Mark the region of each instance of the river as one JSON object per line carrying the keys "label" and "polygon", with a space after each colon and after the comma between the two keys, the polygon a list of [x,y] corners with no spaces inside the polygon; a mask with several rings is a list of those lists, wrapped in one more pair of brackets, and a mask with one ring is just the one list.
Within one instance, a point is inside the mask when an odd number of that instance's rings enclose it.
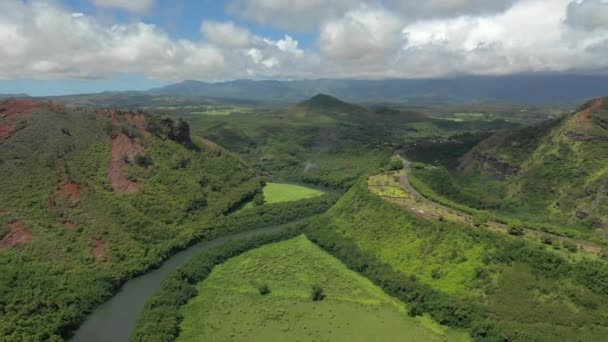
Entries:
{"label": "river", "polygon": [[75,342],[117,342],[128,341],[130,335],[134,328],[137,317],[142,310],[147,300],[160,289],[163,280],[172,272],[181,266],[191,257],[197,254],[221,245],[230,240],[237,240],[262,234],[276,232],[299,221],[295,221],[284,225],[269,227],[238,233],[208,241],[203,241],[175,254],[168,259],[159,267],[126,282],[112,298],[94,310],[76,332],[70,341]]}

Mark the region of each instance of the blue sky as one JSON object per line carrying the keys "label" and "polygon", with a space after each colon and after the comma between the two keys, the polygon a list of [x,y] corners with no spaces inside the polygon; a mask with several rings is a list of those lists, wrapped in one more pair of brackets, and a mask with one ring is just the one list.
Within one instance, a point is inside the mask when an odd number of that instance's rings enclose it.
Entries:
{"label": "blue sky", "polygon": [[239,79],[286,79],[353,78],[363,79],[441,77],[452,75],[498,75],[531,72],[606,72],[608,64],[608,2],[601,0],[428,0],[424,1],[394,0],[224,0],[0,0],[0,93],[27,93],[33,95],[53,95],[97,92],[107,90],[143,90],[188,79],[212,82]]}

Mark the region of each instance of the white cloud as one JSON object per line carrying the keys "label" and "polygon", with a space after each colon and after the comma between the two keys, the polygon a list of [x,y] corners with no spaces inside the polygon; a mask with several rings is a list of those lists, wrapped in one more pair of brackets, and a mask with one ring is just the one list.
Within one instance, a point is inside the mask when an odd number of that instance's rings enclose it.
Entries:
{"label": "white cloud", "polygon": [[146,12],[151,8],[153,4],[153,0],[89,0],[94,4],[100,7],[117,8],[122,9],[133,12]]}
{"label": "white cloud", "polygon": [[435,0],[413,1],[389,0],[389,6],[400,11],[405,18],[417,20],[432,18],[449,17],[447,18],[465,15],[471,15],[490,14],[503,12],[519,0]]}
{"label": "white cloud", "polygon": [[219,47],[234,48],[245,48],[250,46],[252,36],[250,32],[246,29],[238,27],[232,22],[226,22],[206,21],[201,24],[201,33],[206,37],[208,41]]}
{"label": "white cloud", "polygon": [[259,23],[278,27],[282,29],[296,31],[314,31],[322,21],[335,17],[340,17],[350,9],[355,8],[360,4],[369,1],[363,0],[298,0],[294,1],[276,0],[229,0],[227,6],[227,10],[231,15]]}
{"label": "white cloud", "polygon": [[356,10],[346,13],[343,18],[327,22],[321,29],[318,45],[322,53],[331,59],[347,62],[372,63],[386,62],[386,58],[394,55],[400,48],[402,42],[400,32],[402,25],[399,18],[392,14],[380,9],[371,9],[364,6]]}
{"label": "white cloud", "polygon": [[591,31],[599,29],[608,30],[608,1],[602,0],[584,0],[580,1],[574,1],[567,6],[567,23],[573,27]]}
{"label": "white cloud", "polygon": [[[315,46],[304,48],[290,31],[281,39],[261,37],[231,22],[204,22],[201,26],[202,38],[193,40],[175,39],[157,26],[136,21],[126,24],[111,25],[88,14],[75,13],[53,1],[38,1],[4,0],[0,5],[0,79],[34,78],[39,79],[87,79],[110,78],[118,74],[141,74],[150,78],[171,81],[186,79],[198,79],[211,81],[244,78],[311,78],[352,77],[361,78],[428,77],[458,74],[503,74],[536,71],[608,70],[608,29],[604,29],[602,11],[606,3],[598,0],[522,0],[511,6],[509,1],[500,1],[507,10],[499,11],[499,7],[485,8],[478,1],[460,0],[443,1],[445,13],[469,13],[428,18],[424,15],[414,18],[396,10],[391,3],[340,0],[327,7],[325,14],[316,17],[318,37]],[[328,1],[312,0],[308,2],[294,2],[292,7],[301,9],[306,13],[314,13]],[[271,0],[241,0],[250,3],[256,2],[265,8],[286,8],[286,2]],[[441,5],[439,1],[431,0],[424,6]],[[594,11],[584,8],[594,5]]]}
{"label": "white cloud", "polygon": [[167,79],[179,79],[194,75],[209,78],[219,77],[226,66],[224,62],[223,53],[220,49],[201,43],[195,43],[188,41],[173,41],[166,33],[155,26],[142,23],[123,25],[104,26],[90,16],[82,15],[75,16],[70,12],[60,7],[41,2],[27,4],[20,1],[0,2],[0,77],[7,78],[100,78],[119,73],[141,73],[151,77]]}

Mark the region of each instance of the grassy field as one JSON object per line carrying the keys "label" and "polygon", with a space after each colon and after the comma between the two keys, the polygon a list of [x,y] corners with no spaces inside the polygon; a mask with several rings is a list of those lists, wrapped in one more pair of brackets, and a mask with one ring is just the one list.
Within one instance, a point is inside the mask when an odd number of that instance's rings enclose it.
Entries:
{"label": "grassy field", "polygon": [[[264,203],[269,204],[296,201],[315,197],[323,195],[325,193],[320,190],[294,184],[274,183],[267,183],[263,189]],[[255,205],[253,200],[243,206],[241,210],[253,208]]]}
{"label": "grassy field", "polygon": [[236,106],[210,106],[208,107],[199,107],[194,111],[189,113],[189,115],[194,116],[200,115],[219,116],[225,116],[230,115],[234,113],[244,114],[245,113],[249,113],[253,110],[251,108]]}
{"label": "grassy field", "polygon": [[[404,305],[385,294],[368,280],[349,270],[340,262],[323,251],[301,235],[294,239],[265,246],[248,252],[232,259],[214,269],[209,277],[198,285],[199,295],[181,308],[184,316],[178,341],[367,341],[378,340],[379,335],[383,341],[450,341],[467,340],[466,335],[439,325],[428,317],[410,318]],[[322,288],[326,298],[321,301],[312,301],[311,296],[312,289],[316,284]],[[259,288],[266,285],[271,293],[265,295],[260,294]]]}
{"label": "grassy field", "polygon": [[[569,260],[555,253],[552,247],[524,242],[520,237],[503,236],[480,229],[469,228],[461,224],[421,219],[383,201],[367,189],[368,184],[359,184],[342,197],[338,203],[326,213],[327,225],[320,234],[337,235],[328,239],[329,246],[341,239],[352,241],[357,250],[407,277],[415,277],[416,281],[429,286],[440,293],[469,303],[466,307],[476,307],[498,323],[494,326],[513,341],[537,340],[542,341],[572,340],[599,341],[608,337],[608,326],[600,318],[608,313],[604,304],[608,301],[605,290],[592,283],[601,279],[603,272],[607,272],[606,265],[600,262],[585,260]],[[355,251],[349,251],[344,258],[357,258]]]}
{"label": "grassy field", "polygon": [[277,183],[267,183],[263,190],[266,203],[274,203],[294,201],[310,198],[322,195],[324,192],[320,190],[298,185]]}

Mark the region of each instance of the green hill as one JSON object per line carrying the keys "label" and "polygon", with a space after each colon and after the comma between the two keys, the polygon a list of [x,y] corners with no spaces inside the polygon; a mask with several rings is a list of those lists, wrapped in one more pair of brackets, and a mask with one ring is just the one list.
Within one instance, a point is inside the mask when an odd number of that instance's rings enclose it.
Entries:
{"label": "green hill", "polygon": [[605,262],[582,258],[539,243],[528,242],[520,237],[506,236],[468,225],[423,219],[369,192],[365,183],[360,181],[339,202],[308,229],[307,235],[311,240],[341,260],[351,269],[370,279],[387,293],[405,302],[412,316],[428,314],[441,324],[467,329],[475,341],[604,341],[608,336],[608,326],[603,318],[607,313],[608,291],[606,280],[608,269]]}
{"label": "green hill", "polygon": [[208,141],[190,136],[189,127],[185,122],[139,112],[127,112],[104,110],[70,109],[55,103],[26,100],[5,100],[0,105],[0,270],[0,339],[14,340],[52,340],[65,335],[81,321],[86,313],[109,296],[122,281],[158,263],[177,247],[186,245],[213,224],[220,225],[225,214],[249,198],[261,188],[260,181],[251,170],[237,158]]}
{"label": "green hill", "polygon": [[516,211],[526,212],[532,215],[545,215],[585,226],[591,229],[608,229],[608,153],[608,106],[605,98],[598,98],[587,103],[574,113],[558,120],[541,125],[513,131],[501,132],[482,142],[461,159],[460,170],[469,175],[477,173],[488,174],[507,182],[506,198],[509,205]]}
{"label": "green hill", "polygon": [[300,103],[296,106],[307,111],[307,112],[329,114],[356,115],[361,115],[369,112],[363,107],[345,102],[331,96],[323,94],[318,94],[309,99]]}

